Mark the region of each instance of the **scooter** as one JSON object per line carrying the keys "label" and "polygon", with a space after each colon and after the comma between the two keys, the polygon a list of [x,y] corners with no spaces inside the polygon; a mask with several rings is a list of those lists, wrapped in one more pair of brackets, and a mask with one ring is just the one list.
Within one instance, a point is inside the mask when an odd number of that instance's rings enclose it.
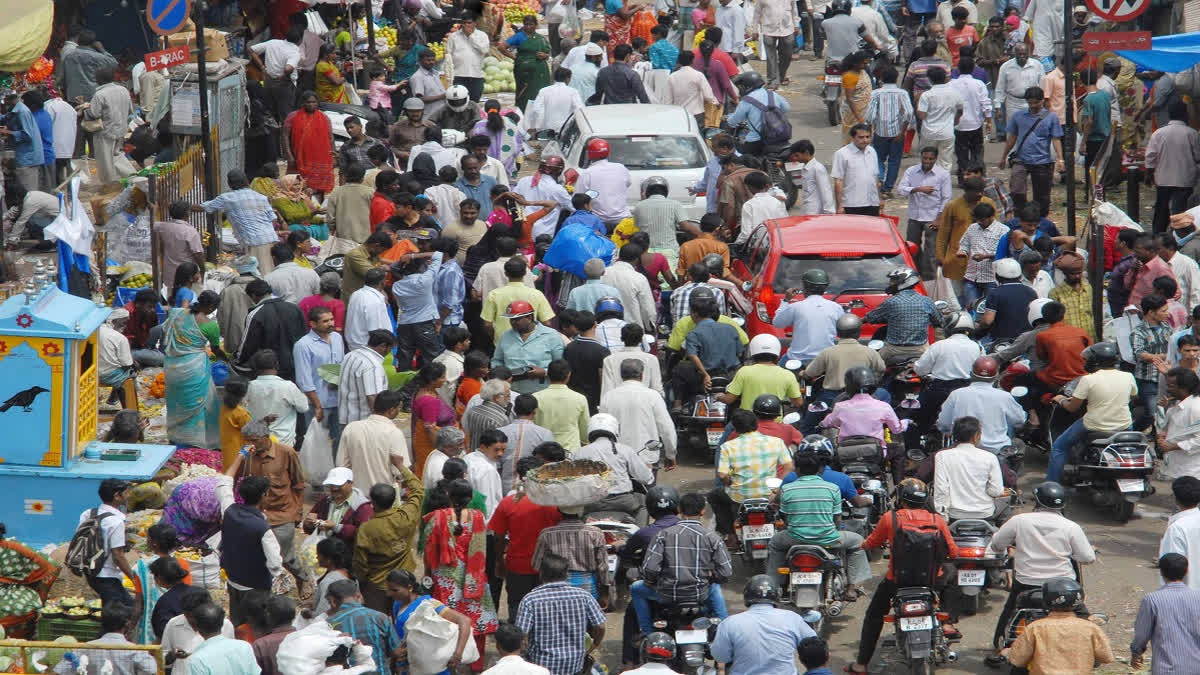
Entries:
{"label": "scooter", "polygon": [[1146,436],[1139,431],[1088,432],[1083,447],[1073,449],[1063,474],[1063,485],[1076,490],[1086,490],[1095,505],[1110,508],[1119,522],[1123,523],[1129,520],[1138,501],[1154,493],[1155,489],[1149,480],[1154,468],[1154,456]]}
{"label": "scooter", "polygon": [[836,447],[832,465],[834,469],[846,474],[853,480],[860,493],[872,496],[872,504],[868,507],[865,531],[870,532],[889,508],[889,475],[884,466],[885,459],[882,447],[877,439],[867,436],[852,436],[841,440]]}
{"label": "scooter", "polygon": [[666,632],[674,637],[676,644],[676,655],[671,665],[671,669],[685,675],[716,675],[717,671],[714,664],[710,665],[712,658],[709,646],[715,637],[720,618],[710,617],[705,606],[700,603],[684,602],[668,606],[654,605],[655,617],[653,624],[655,630]]}
{"label": "scooter", "polygon": [[926,587],[904,587],[897,589],[893,601],[892,613],[884,617],[884,622],[894,624],[895,634],[891,641],[906,664],[906,668],[895,672],[906,672],[912,675],[928,675],[939,665],[956,662],[958,658],[956,652],[951,650],[943,632],[942,623],[950,618],[947,613],[938,610],[937,597],[933,589]]}
{"label": "scooter", "polygon": [[614,580],[612,604],[614,609],[623,609],[629,601],[629,588],[632,582],[625,570],[620,569],[620,560],[619,553],[629,538],[640,529],[628,513],[613,511],[598,511],[586,515],[587,524],[598,528],[604,533],[606,545],[606,556],[609,575]]}
{"label": "scooter", "polygon": [[[776,531],[777,508],[768,497],[748,498],[741,503],[733,525],[735,535],[740,543],[742,559],[748,564],[766,559],[768,554],[768,545]],[[766,485],[773,490],[778,489],[783,481],[777,478],[769,478]]]}
{"label": "scooter", "polygon": [[959,552],[959,556],[952,560],[957,569],[957,583],[963,595],[963,609],[966,614],[977,614],[980,608],[981,594],[988,588],[1002,588],[1005,584],[1004,568],[1007,563],[1007,556],[990,553],[988,547],[997,528],[984,519],[963,519],[950,522],[949,529]]}

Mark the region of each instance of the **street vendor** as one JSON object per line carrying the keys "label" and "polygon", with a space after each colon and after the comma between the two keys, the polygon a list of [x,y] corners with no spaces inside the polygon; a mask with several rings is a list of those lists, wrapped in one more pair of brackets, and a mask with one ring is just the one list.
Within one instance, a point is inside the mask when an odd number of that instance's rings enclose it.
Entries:
{"label": "street vendor", "polygon": [[371,503],[354,484],[354,476],[352,470],[346,467],[335,467],[328,472],[323,484],[328,490],[327,494],[319,498],[304,519],[302,526],[306,534],[318,533],[340,539],[345,543],[348,551],[346,559],[351,557],[358,528],[372,517],[374,511]]}

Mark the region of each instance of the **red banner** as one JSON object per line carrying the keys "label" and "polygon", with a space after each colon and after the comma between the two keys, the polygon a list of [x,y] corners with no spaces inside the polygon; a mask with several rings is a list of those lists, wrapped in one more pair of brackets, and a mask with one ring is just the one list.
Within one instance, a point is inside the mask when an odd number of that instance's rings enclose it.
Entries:
{"label": "red banner", "polygon": [[186,44],[182,44],[168,49],[146,54],[144,60],[147,70],[150,71],[169,67],[190,61],[190,47]]}
{"label": "red banner", "polygon": [[1125,32],[1085,32],[1082,37],[1083,49],[1088,52],[1102,52],[1124,50],[1151,50],[1152,34],[1148,31],[1127,31]]}

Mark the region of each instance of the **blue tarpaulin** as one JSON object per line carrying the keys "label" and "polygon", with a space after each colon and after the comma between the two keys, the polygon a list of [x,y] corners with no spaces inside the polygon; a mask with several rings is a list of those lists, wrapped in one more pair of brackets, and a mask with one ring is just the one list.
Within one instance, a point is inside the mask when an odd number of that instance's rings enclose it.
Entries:
{"label": "blue tarpaulin", "polygon": [[1116,54],[1150,70],[1155,70],[1172,73],[1185,71],[1200,63],[1200,33],[1182,34],[1152,38],[1152,46],[1151,50],[1117,51]]}

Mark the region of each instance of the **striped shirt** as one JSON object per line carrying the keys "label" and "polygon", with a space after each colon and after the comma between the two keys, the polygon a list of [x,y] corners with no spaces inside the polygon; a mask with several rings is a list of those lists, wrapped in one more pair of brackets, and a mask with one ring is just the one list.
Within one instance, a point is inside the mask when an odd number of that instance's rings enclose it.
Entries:
{"label": "striped shirt", "polygon": [[716,299],[719,311],[724,316],[727,312],[724,293],[707,283],[688,282],[673,291],[670,296],[671,312],[674,320],[677,321],[690,315],[690,299],[692,292],[700,288],[707,288],[711,290]]}
{"label": "striped shirt", "polygon": [[660,531],[650,544],[646,552],[642,568],[644,577],[666,602],[693,602],[700,601],[707,597],[710,583],[724,583],[732,576],[732,563],[727,549],[720,535],[706,528],[695,520],[687,519]]}
{"label": "striped shirt", "polygon": [[973,259],[974,254],[991,254],[995,251],[1001,240],[1007,238],[1009,231],[1003,224],[993,220],[992,224],[985,229],[978,222],[970,224],[959,242],[958,253],[968,255],[968,260],[964,278],[977,283],[995,283],[996,279],[993,268],[994,260],[990,257],[981,261]]}
{"label": "striped shirt", "polygon": [[275,213],[267,197],[247,187],[226,192],[200,204],[209,214],[221,210],[232,225],[235,238],[241,246],[256,246],[276,243],[278,239],[274,227]]}
{"label": "striped shirt", "polygon": [[480,443],[479,439],[485,431],[501,428],[511,422],[508,411],[493,401],[485,400],[479,405],[464,413],[462,417],[462,425],[467,437],[468,447],[468,452],[478,450]]}
{"label": "striped shirt", "polygon": [[367,400],[367,396],[374,396],[388,388],[387,377],[383,367],[383,358],[379,353],[368,347],[360,347],[345,355],[342,365],[339,383],[339,420],[342,425],[367,418],[371,413],[371,407]]}
{"label": "striped shirt", "polygon": [[798,478],[781,489],[780,498],[782,512],[785,514],[788,533],[795,539],[822,545],[830,545],[840,540],[834,518],[841,515],[841,491],[837,486],[825,481],[818,475],[807,475]]}
{"label": "striped shirt", "polygon": [[529,637],[524,656],[530,662],[541,666],[556,674],[575,674],[582,669],[585,656],[585,638],[588,628],[605,625],[605,615],[592,595],[563,581],[539,585],[521,600],[515,621],[518,628]]}
{"label": "striped shirt", "polygon": [[656,194],[637,202],[631,210],[638,230],[647,232],[650,237],[650,248],[678,250],[679,245],[676,239],[677,224],[685,219],[682,206],[678,201]]}
{"label": "striped shirt", "polygon": [[1150,675],[1191,672],[1192,664],[1200,663],[1200,590],[1193,590],[1182,582],[1168,582],[1158,590],[1145,595],[1138,610],[1130,650],[1135,657],[1145,652],[1148,642],[1153,645]]}
{"label": "striped shirt", "polygon": [[871,126],[876,137],[895,138],[899,136],[903,125],[913,125],[913,110],[909,94],[894,83],[886,83],[871,92],[865,118],[866,123]]}
{"label": "striped shirt", "polygon": [[390,672],[391,653],[401,644],[392,622],[388,615],[367,608],[356,602],[343,602],[338,611],[328,618],[328,622],[331,627],[372,648],[372,654],[379,673]]}
{"label": "striped shirt", "polygon": [[544,555],[551,553],[567,558],[568,570],[595,574],[598,586],[606,586],[610,583],[607,562],[607,547],[604,533],[596,527],[586,524],[578,518],[564,519],[559,523],[543,530],[539,535],[531,562],[533,569],[539,569]]}

